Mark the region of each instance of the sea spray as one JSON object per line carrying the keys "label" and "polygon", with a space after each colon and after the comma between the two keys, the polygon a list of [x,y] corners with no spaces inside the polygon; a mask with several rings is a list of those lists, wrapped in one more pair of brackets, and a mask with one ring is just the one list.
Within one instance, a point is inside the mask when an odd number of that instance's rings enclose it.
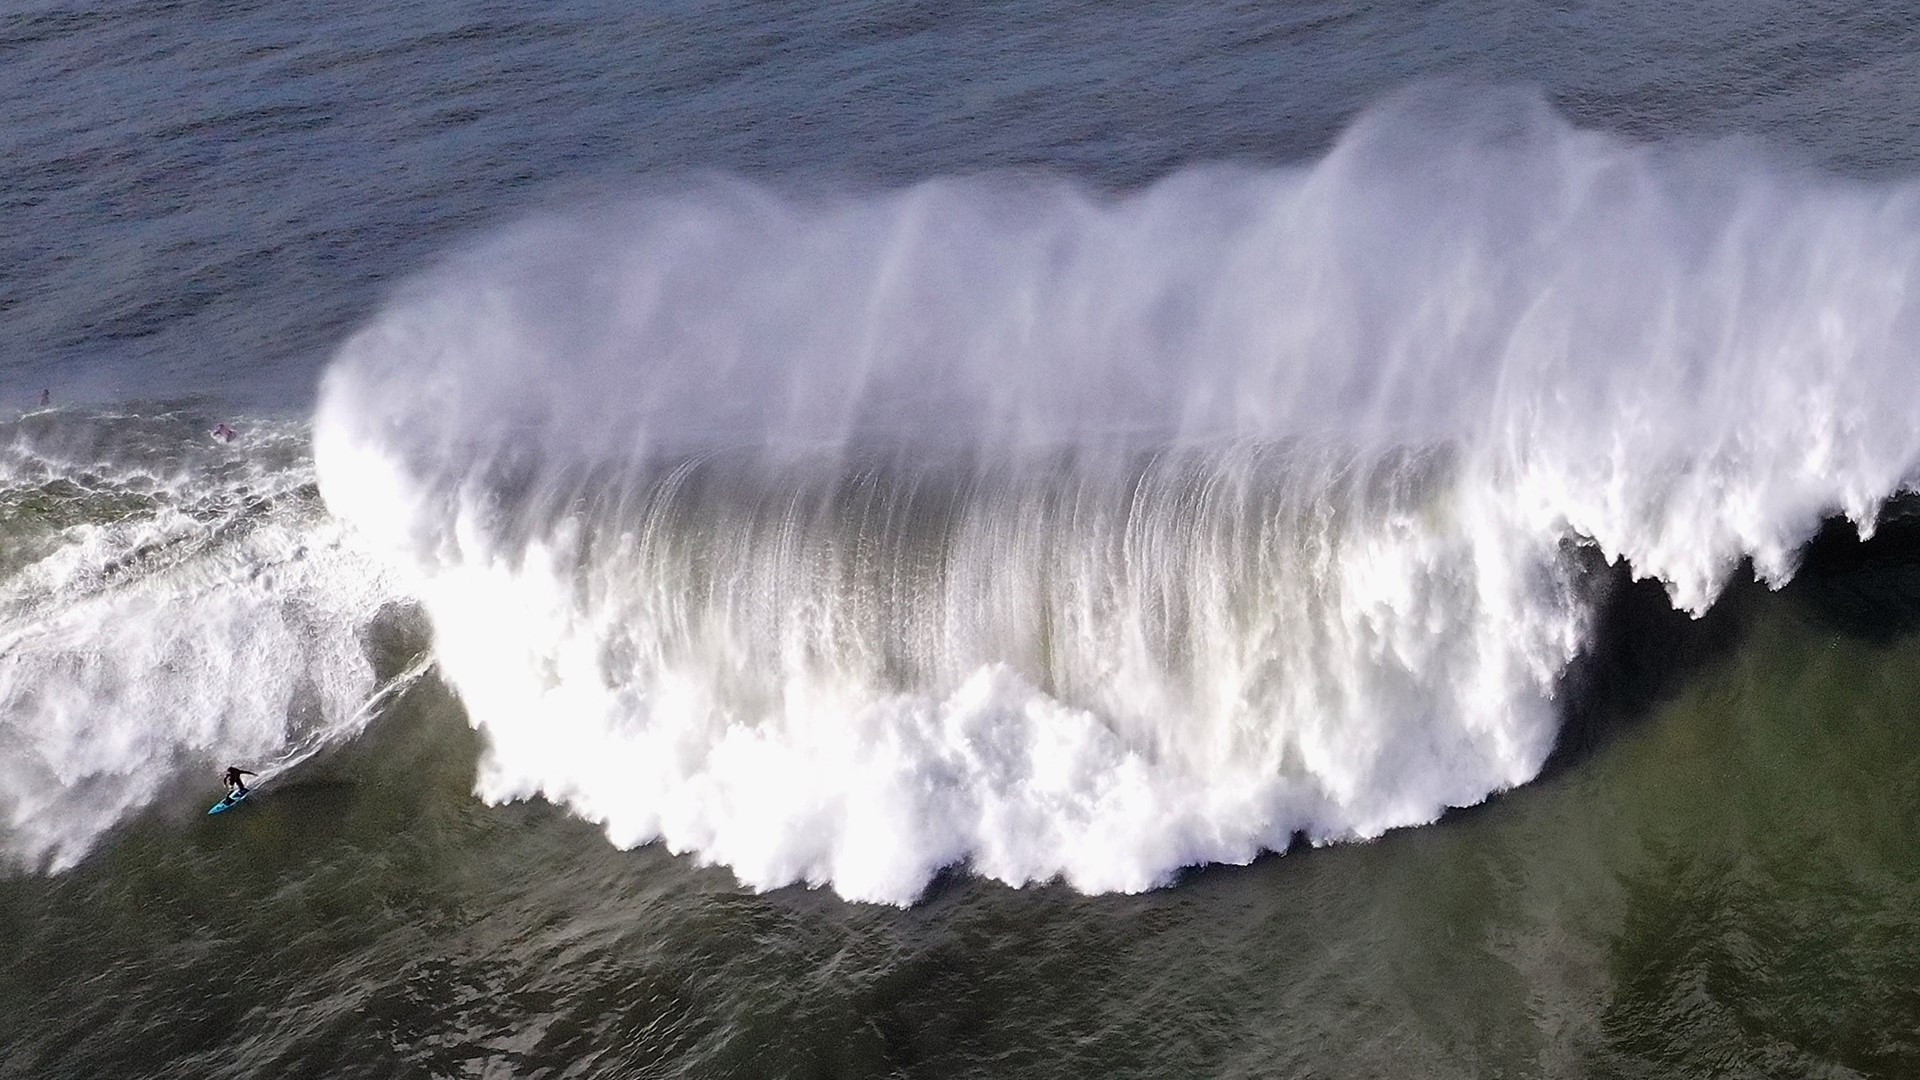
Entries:
{"label": "sea spray", "polygon": [[1552,746],[1556,679],[1583,644],[1590,615],[1564,543],[1576,539],[1665,582],[1677,606],[1701,612],[1743,559],[1778,584],[1817,521],[1837,510],[1863,524],[1920,462],[1914,308],[1905,295],[1920,260],[1920,203],[1912,186],[1866,186],[1797,175],[1736,146],[1643,146],[1569,128],[1531,97],[1449,91],[1407,94],[1361,118],[1322,161],[1295,169],[1194,169],[1122,197],[1030,177],[944,180],[885,195],[791,198],[740,181],[694,180],[622,204],[533,220],[425,275],[344,346],[324,382],[314,438],[326,503],[384,549],[432,618],[442,668],[488,740],[481,795],[555,798],[631,845],[656,840],[728,865],[751,886],[825,882],[849,897],[907,902],[946,864],[1016,883],[1062,876],[1082,890],[1140,890],[1197,861],[1244,861],[1303,832],[1314,842],[1370,837],[1530,779]]}

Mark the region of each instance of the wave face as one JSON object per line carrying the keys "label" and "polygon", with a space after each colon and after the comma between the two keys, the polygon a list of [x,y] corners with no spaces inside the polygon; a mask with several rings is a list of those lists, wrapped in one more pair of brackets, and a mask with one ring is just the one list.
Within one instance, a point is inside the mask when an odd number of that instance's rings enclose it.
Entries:
{"label": "wave face", "polygon": [[948,864],[1016,884],[1059,877],[1086,891],[1147,889],[1185,865],[1380,834],[1531,779],[1554,744],[1556,680],[1585,643],[1592,614],[1569,544],[1586,544],[1666,583],[1676,606],[1703,612],[1743,561],[1777,585],[1822,517],[1841,511],[1866,528],[1920,460],[1919,336],[1920,188],[1842,183],[1777,167],[1740,145],[1646,146],[1569,128],[1530,96],[1444,90],[1405,95],[1359,119],[1324,159],[1303,168],[1190,170],[1122,198],[1038,178],[956,178],[880,195],[796,198],[727,179],[693,180],[626,203],[530,221],[418,281],[344,346],[324,381],[313,438],[325,503],[382,549],[431,617],[439,661],[490,744],[478,784],[490,801],[544,795],[597,822],[621,845],[655,841],[728,865],[750,886],[826,882],[848,897],[906,903]]}
{"label": "wave face", "polygon": [[384,605],[399,599],[391,574],[350,542],[316,496],[305,426],[244,421],[238,442],[214,444],[202,424],[162,407],[114,414],[43,411],[0,425],[0,863],[27,869],[63,869],[78,861],[103,832],[192,771],[212,797],[223,765],[237,761],[265,774],[359,730],[376,678],[363,638]]}

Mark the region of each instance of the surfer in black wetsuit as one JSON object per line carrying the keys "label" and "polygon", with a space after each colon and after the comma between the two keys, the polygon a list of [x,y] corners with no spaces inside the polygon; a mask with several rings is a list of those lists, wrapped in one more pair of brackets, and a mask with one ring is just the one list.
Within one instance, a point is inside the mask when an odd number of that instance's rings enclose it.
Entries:
{"label": "surfer in black wetsuit", "polygon": [[225,781],[230,788],[229,797],[236,798],[247,793],[248,789],[240,777],[244,775],[259,775],[249,770],[245,770],[230,765],[225,774]]}

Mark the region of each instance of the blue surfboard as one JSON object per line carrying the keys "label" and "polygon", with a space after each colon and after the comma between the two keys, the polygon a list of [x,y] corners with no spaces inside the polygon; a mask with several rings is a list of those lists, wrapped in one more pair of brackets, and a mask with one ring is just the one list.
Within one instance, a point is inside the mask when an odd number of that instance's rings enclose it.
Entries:
{"label": "blue surfboard", "polygon": [[221,813],[235,806],[249,796],[254,789],[250,788],[236,795],[230,794],[212,806],[208,811],[209,815]]}

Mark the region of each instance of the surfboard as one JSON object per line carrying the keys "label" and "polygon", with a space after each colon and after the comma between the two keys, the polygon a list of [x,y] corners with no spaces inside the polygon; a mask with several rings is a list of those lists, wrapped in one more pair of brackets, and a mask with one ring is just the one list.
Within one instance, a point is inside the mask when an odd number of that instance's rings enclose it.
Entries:
{"label": "surfboard", "polygon": [[208,811],[208,815],[217,814],[232,808],[247,798],[254,789],[250,788],[237,795],[230,794],[212,806]]}

